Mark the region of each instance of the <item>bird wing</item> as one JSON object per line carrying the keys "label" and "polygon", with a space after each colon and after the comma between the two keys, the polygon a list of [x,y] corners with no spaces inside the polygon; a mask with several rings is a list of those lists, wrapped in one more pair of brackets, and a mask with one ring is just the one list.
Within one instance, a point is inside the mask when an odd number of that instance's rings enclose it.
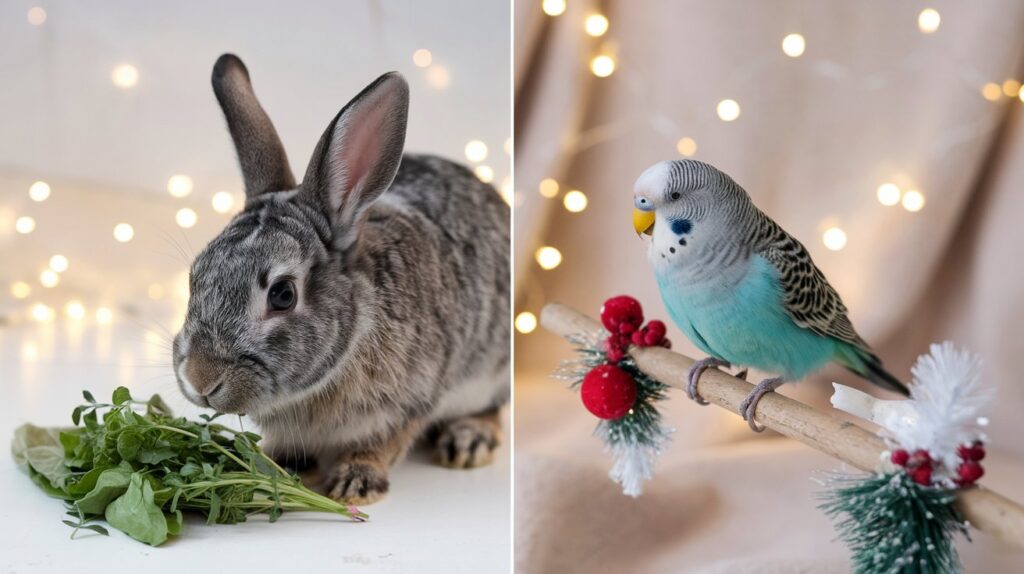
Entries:
{"label": "bird wing", "polygon": [[870,357],[875,355],[867,344],[856,332],[847,315],[847,309],[838,294],[814,263],[805,247],[770,218],[762,214],[764,219],[758,233],[763,239],[754,251],[771,263],[778,271],[783,294],[783,302],[786,313],[796,324],[823,336],[831,337],[848,343],[866,352]]}

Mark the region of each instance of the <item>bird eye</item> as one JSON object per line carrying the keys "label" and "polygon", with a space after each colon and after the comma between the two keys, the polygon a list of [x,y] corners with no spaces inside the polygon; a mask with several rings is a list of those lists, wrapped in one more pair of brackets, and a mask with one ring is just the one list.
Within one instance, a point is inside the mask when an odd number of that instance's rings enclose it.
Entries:
{"label": "bird eye", "polygon": [[672,192],[670,196],[672,200],[677,200],[681,197],[681,193],[677,191],[676,192]]}
{"label": "bird eye", "polygon": [[289,279],[278,281],[272,285],[268,293],[268,305],[271,310],[276,311],[286,311],[291,310],[295,306],[297,299],[294,282]]}

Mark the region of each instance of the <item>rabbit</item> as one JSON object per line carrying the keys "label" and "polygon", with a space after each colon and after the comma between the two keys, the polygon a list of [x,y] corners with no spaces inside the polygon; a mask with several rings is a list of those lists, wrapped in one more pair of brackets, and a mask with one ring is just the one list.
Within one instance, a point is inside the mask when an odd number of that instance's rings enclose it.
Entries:
{"label": "rabbit", "polygon": [[396,72],[384,74],[358,94],[330,122],[315,149],[302,182],[296,185],[281,140],[254,94],[247,69],[238,57],[225,53],[214,65],[212,83],[238,154],[246,192],[244,208],[196,257],[190,269],[188,303],[184,325],[173,340],[172,355],[177,384],[188,401],[226,413],[247,413],[258,425],[266,452],[279,460],[313,459],[327,495],[352,504],[370,504],[389,492],[388,472],[420,436],[432,436],[435,460],[448,468],[470,468],[490,464],[503,435],[498,412],[510,396],[510,209],[497,191],[454,162],[428,155],[403,155],[409,96],[408,83]]}

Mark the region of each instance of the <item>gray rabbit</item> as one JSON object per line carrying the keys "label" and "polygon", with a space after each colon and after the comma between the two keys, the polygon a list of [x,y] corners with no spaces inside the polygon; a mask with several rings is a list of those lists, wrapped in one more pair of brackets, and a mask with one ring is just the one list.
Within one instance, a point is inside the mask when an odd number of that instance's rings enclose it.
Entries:
{"label": "gray rabbit", "polygon": [[254,95],[247,69],[237,57],[225,53],[215,64],[211,81],[238,153],[246,191],[245,207],[198,256],[191,267],[186,321],[173,343],[173,363],[179,387],[190,401],[228,413],[247,413],[259,424],[267,451],[280,460],[314,459],[330,496],[356,504],[372,503],[388,492],[388,470],[420,436],[431,435],[436,459],[446,467],[467,468],[489,464],[502,437],[498,413],[510,393],[510,210],[495,190],[458,164],[433,156],[403,155],[409,95],[407,82],[396,72],[383,75],[358,94],[331,121],[315,149],[302,182],[297,185],[275,128]]}

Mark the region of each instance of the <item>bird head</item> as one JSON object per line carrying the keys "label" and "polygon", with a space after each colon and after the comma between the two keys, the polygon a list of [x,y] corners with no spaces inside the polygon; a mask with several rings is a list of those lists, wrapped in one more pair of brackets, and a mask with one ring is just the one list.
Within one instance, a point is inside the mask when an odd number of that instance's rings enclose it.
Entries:
{"label": "bird head", "polygon": [[653,235],[657,212],[661,214],[663,219],[671,219],[685,215],[691,219],[701,211],[698,207],[700,192],[711,190],[724,174],[710,165],[694,160],[661,161],[646,169],[637,180],[634,186],[634,201],[633,220],[634,228],[638,234]]}

